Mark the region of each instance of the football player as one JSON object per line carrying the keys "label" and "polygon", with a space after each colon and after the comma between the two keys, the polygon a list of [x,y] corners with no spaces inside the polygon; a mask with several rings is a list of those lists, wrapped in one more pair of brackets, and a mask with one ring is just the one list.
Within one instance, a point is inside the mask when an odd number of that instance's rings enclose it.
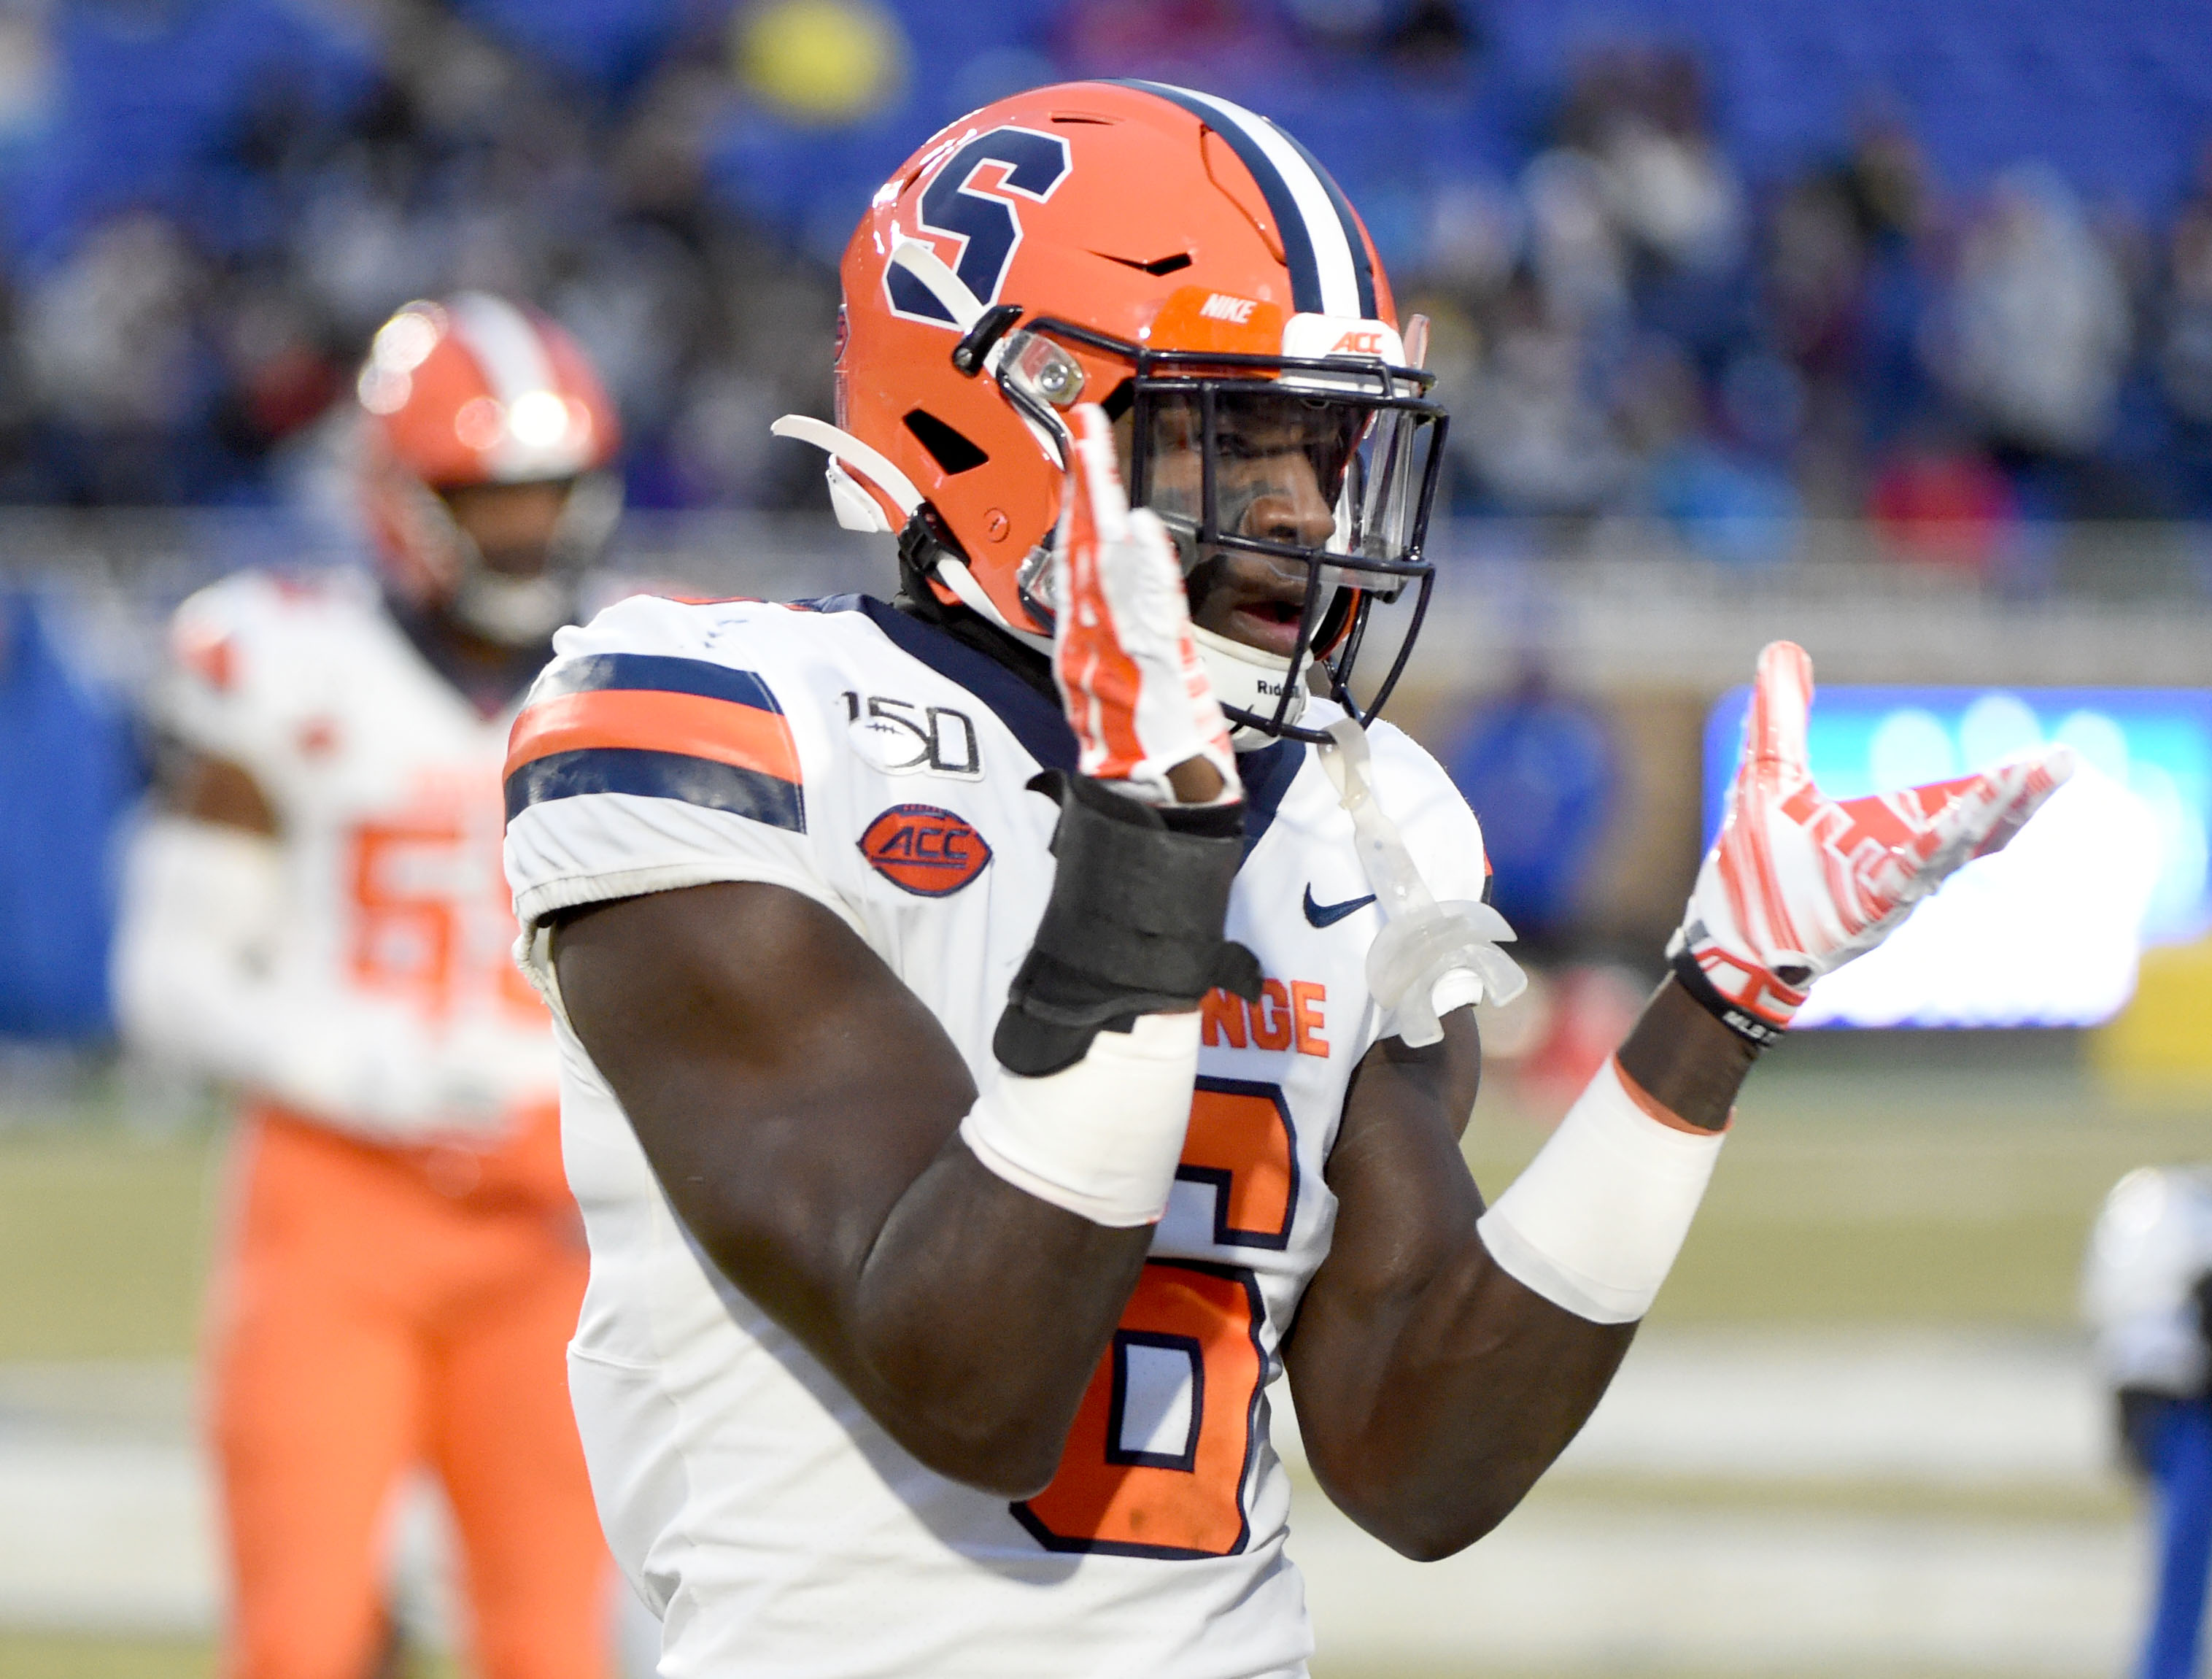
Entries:
{"label": "football player", "polygon": [[493,295],[408,305],[380,329],[360,378],[365,496],[381,575],[236,574],[189,599],[178,612],[161,718],[177,748],[162,807],[136,841],[115,973],[121,1019],[136,1041],[237,1084],[246,1092],[210,1333],[213,1433],[234,1589],[226,1671],[236,1679],[361,1679],[381,1647],[381,1542],[396,1492],[412,1465],[428,1464],[445,1487],[462,1541],[474,1657],[489,1679],[596,1679],[605,1672],[609,1571],[565,1390],[562,1347],[575,1322],[587,1264],[559,1154],[556,1066],[544,1007],[512,966],[514,926],[498,864],[500,763],[512,715],[618,511],[617,418],[591,367],[560,327]]}
{"label": "football player", "polygon": [[1228,101],[1153,83],[1054,86],[988,106],[934,137],[877,192],[845,254],[837,424],[778,423],[824,448],[842,520],[900,537],[900,598],[621,605],[560,636],[511,741],[507,855],[529,970],[555,1006],[568,1153],[593,1256],[570,1378],[595,1489],[617,1560],[665,1618],[662,1673],[1220,1678],[1304,1674],[1311,1639],[1285,1542],[1290,1483],[1268,1440],[1272,1383],[1286,1373],[1311,1464],[1329,1497],[1407,1555],[1444,1556],[1498,1523],[1569,1440],[1603,1390],[1685,1235],[1750,1062],[1785,1029],[1812,976],[1876,942],[1943,873],[2019,824],[2065,769],[2046,759],[1852,808],[1824,800],[1804,770],[1809,666],[1791,646],[1765,654],[1731,824],[1699,876],[1668,982],[1531,1167],[1487,1212],[1459,1152],[1480,1070],[1473,1003],[1513,990],[1475,819],[1433,760],[1375,715],[1396,672],[1358,668],[1378,617],[1431,586],[1421,544],[1443,421],[1365,231],[1340,191],[1295,140]]}
{"label": "football player", "polygon": [[2134,1670],[2137,1679],[2193,1679],[2201,1670],[2208,1578],[2212,1573],[2212,1173],[2201,1167],[2144,1167],[2128,1173],[2108,1195],[2094,1228],[2083,1276],[2083,1304],[2095,1335],[2095,1363],[2114,1400],[2122,1446],[2130,1464],[2150,1482],[2156,1555],[2148,1618]]}

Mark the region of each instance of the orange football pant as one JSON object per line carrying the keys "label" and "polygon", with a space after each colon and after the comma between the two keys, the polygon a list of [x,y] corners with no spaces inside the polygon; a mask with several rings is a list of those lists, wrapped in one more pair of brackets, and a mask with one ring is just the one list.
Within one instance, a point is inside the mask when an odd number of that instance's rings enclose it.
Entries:
{"label": "orange football pant", "polygon": [[232,1195],[236,1203],[212,1317],[213,1425],[234,1594],[225,1669],[229,1679],[364,1679],[386,1637],[382,1543],[395,1490],[410,1467],[427,1463],[443,1485],[459,1530],[475,1670],[484,1679],[608,1679],[611,1561],[599,1528],[567,1390],[564,1349],[577,1321],[587,1268],[580,1223],[559,1171],[557,1117],[546,1110],[496,1152],[377,1147],[263,1105],[244,1116]]}

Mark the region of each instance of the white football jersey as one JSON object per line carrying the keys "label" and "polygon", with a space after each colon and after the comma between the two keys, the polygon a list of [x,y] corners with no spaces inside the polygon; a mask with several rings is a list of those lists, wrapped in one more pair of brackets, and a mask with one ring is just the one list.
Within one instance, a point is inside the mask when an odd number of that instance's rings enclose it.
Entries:
{"label": "white football jersey", "polygon": [[[1050,891],[1054,804],[1024,785],[1043,767],[1073,768],[1075,745],[1056,704],[987,656],[877,600],[848,596],[802,606],[632,599],[565,632],[517,723],[508,765],[507,862],[532,972],[556,998],[568,1170],[588,1227],[592,1272],[571,1363],[572,1387],[604,1522],[618,1560],[663,1620],[668,1678],[1145,1675],[1146,1679],[1238,1679],[1302,1673],[1311,1645],[1300,1581],[1284,1554],[1291,1487],[1269,1443],[1267,1388],[1304,1288],[1328,1252],[1335,1207],[1323,1177],[1352,1068],[1388,1025],[1366,993],[1362,964],[1381,922],[1334,791],[1307,747],[1287,742],[1244,757],[1249,846],[1226,929],[1255,952],[1267,977],[1256,1007],[1217,992],[1206,1001],[1200,1078],[1182,1169],[1141,1281],[1080,1409],[1056,1478],[1039,1496],[1012,1506],[923,1469],[798,1343],[713,1268],[672,1214],[611,1090],[566,1024],[547,970],[546,917],[565,906],[716,880],[773,882],[838,915],[933,1011],[981,1084],[992,1074],[990,1037]],[[1378,792],[1440,899],[1481,897],[1486,868],[1477,823],[1439,768],[1398,731],[1371,731]]]}
{"label": "white football jersey", "polygon": [[[500,774],[513,711],[487,718],[428,663],[393,620],[368,577],[337,571],[301,581],[245,571],[201,591],[180,607],[173,624],[173,664],[158,703],[165,725],[191,748],[246,769],[270,804],[280,825],[287,906],[271,976],[290,1002],[348,1021],[396,1058],[420,1059],[464,1033],[476,1067],[467,1116],[423,1116],[424,1135],[464,1129],[479,1137],[557,1099],[558,1066],[544,1006],[511,962],[514,922],[500,867]],[[401,1141],[386,1116],[364,1128],[385,1141]],[[304,1116],[348,1128],[349,1115],[340,1111]]]}

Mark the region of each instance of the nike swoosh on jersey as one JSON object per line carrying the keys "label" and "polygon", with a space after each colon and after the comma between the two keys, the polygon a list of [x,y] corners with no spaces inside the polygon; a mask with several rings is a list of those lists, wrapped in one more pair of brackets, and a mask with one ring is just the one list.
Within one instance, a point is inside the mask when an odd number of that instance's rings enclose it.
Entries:
{"label": "nike swoosh on jersey", "polygon": [[1304,891],[1304,911],[1308,922],[1316,929],[1328,928],[1376,901],[1373,893],[1364,897],[1327,905],[1316,903],[1310,883]]}

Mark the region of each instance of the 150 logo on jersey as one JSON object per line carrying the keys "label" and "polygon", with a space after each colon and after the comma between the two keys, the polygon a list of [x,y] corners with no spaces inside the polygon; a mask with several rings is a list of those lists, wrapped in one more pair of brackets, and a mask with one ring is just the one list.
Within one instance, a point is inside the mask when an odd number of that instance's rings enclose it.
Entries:
{"label": "150 logo on jersey", "polygon": [[885,774],[932,773],[963,780],[981,780],[982,773],[979,736],[969,715],[955,709],[878,696],[864,697],[851,690],[842,694],[847,709],[848,733],[854,750],[868,764]]}
{"label": "150 logo on jersey", "polygon": [[921,897],[940,897],[957,892],[974,880],[991,860],[991,848],[972,824],[953,812],[930,805],[913,803],[894,806],[876,817],[857,842],[870,866],[903,891]]}

